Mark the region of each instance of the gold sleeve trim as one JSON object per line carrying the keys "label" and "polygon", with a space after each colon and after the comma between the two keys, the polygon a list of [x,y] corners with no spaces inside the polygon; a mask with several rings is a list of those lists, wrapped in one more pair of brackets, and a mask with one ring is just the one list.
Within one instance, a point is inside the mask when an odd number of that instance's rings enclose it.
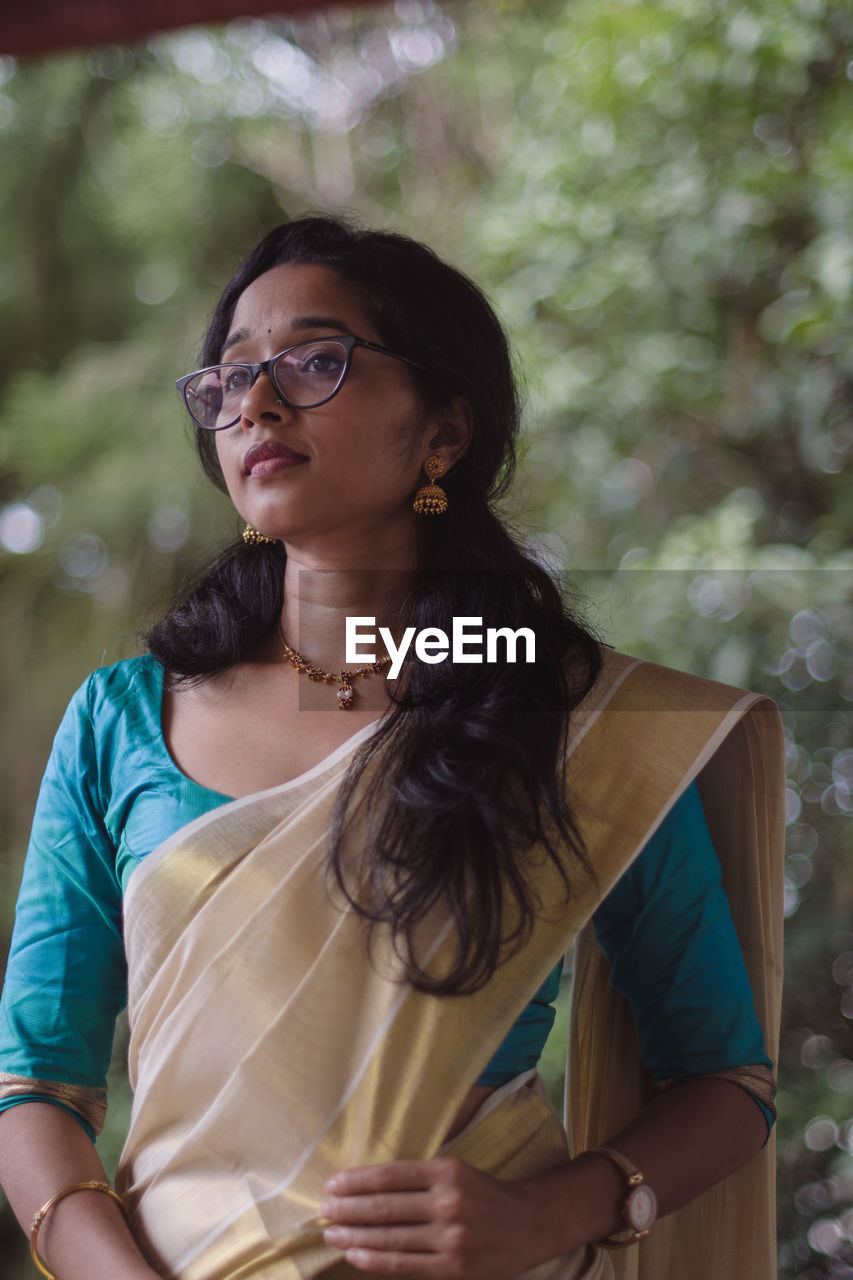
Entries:
{"label": "gold sleeve trim", "polygon": [[772,1068],[763,1064],[751,1064],[696,1076],[669,1079],[656,1083],[656,1088],[660,1091],[683,1082],[687,1079],[710,1079],[715,1078],[729,1080],[750,1094],[768,1108],[775,1119],[777,1114],[775,1105],[776,1083]]}
{"label": "gold sleeve trim", "polygon": [[90,1125],[97,1137],[102,1130],[106,1113],[106,1089],[73,1085],[68,1083],[13,1075],[0,1071],[0,1102],[10,1098],[37,1095],[63,1104],[75,1112]]}

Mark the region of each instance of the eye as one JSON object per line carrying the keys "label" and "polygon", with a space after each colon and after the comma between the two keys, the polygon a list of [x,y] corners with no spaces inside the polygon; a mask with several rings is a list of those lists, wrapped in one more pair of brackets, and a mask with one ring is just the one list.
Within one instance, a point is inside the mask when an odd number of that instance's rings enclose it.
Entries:
{"label": "eye", "polygon": [[251,377],[249,372],[245,367],[236,366],[223,366],[221,372],[222,389],[225,395],[232,395],[243,394],[248,390],[251,384]]}
{"label": "eye", "polygon": [[341,369],[345,360],[345,350],[336,346],[321,346],[299,355],[296,366],[298,371],[301,375],[326,377],[337,374]]}

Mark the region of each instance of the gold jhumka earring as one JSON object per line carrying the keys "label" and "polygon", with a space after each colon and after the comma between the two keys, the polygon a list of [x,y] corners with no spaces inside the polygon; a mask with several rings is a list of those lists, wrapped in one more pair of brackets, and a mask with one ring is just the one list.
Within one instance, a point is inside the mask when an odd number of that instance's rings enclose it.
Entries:
{"label": "gold jhumka earring", "polygon": [[248,545],[253,546],[257,546],[274,543],[276,539],[271,538],[263,534],[247,523],[243,531],[242,536],[244,542]]}
{"label": "gold jhumka earring", "polygon": [[435,483],[447,470],[446,464],[440,455],[434,454],[427,458],[423,468],[430,480],[429,484],[418,489],[413,502],[413,508],[415,512],[422,515],[433,514],[442,514],[447,511],[448,503],[446,492]]}

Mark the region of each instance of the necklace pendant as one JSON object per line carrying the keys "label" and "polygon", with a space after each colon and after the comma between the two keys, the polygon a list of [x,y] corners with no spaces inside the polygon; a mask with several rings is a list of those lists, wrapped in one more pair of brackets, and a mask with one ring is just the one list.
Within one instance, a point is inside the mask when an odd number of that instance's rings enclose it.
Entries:
{"label": "necklace pendant", "polygon": [[342,669],[338,672],[324,671],[308,661],[288,644],[279,627],[279,635],[282,645],[282,657],[293,666],[298,674],[306,674],[309,680],[329,685],[337,683],[341,686],[336,693],[338,709],[348,710],[353,706],[354,692],[350,682],[358,677],[367,678],[370,673],[378,673],[391,665],[392,659],[387,656],[369,665],[350,669]]}

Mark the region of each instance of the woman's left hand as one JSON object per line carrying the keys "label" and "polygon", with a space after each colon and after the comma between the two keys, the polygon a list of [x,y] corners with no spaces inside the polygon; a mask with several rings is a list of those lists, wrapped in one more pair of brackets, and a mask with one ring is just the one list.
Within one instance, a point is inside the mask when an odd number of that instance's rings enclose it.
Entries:
{"label": "woman's left hand", "polygon": [[550,1254],[539,1205],[529,1184],[500,1181],[455,1158],[441,1157],[430,1160],[399,1161],[354,1169],[336,1175],[326,1183],[327,1196],[319,1212],[334,1224],[323,1232],[327,1242],[345,1251],[346,1261],[355,1268],[376,1274],[409,1277],[413,1280],[513,1280],[527,1269],[560,1253]]}

